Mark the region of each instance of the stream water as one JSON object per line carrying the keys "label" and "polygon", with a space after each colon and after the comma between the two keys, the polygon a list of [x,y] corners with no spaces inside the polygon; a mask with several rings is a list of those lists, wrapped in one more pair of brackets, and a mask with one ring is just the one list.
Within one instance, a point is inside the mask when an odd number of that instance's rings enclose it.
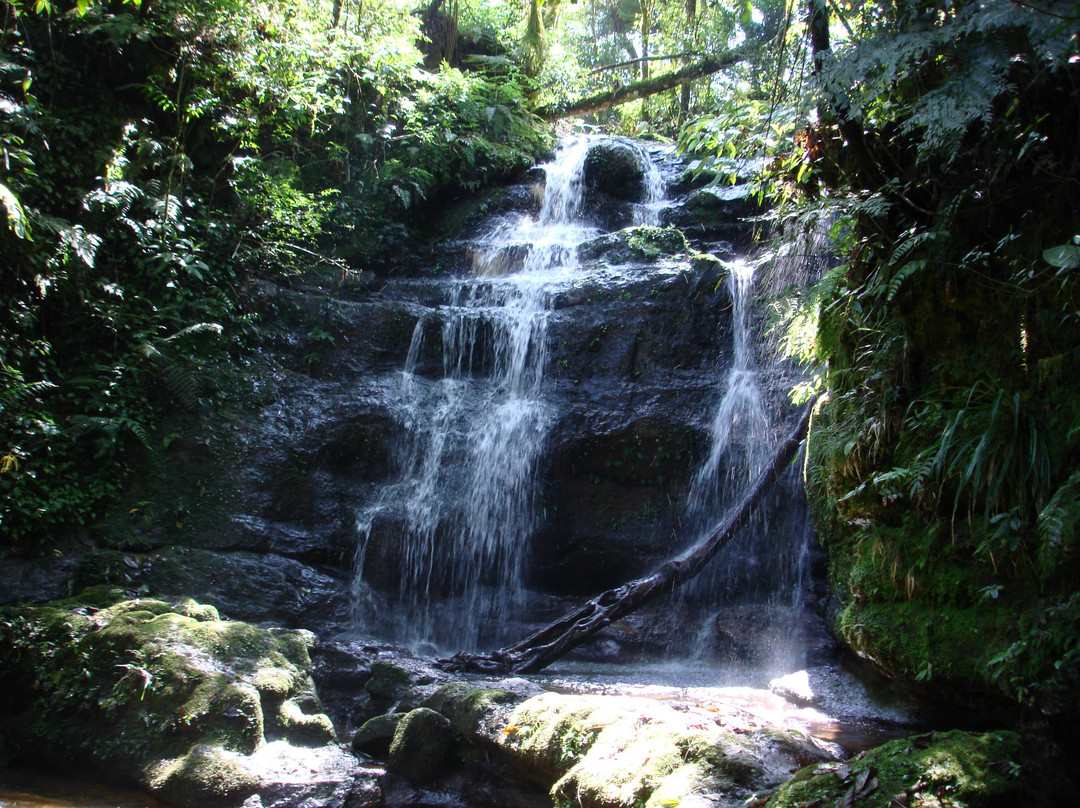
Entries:
{"label": "stream water", "polygon": [[8,771],[0,770],[0,808],[168,808],[165,804],[134,790],[111,786],[50,772],[28,770]]}

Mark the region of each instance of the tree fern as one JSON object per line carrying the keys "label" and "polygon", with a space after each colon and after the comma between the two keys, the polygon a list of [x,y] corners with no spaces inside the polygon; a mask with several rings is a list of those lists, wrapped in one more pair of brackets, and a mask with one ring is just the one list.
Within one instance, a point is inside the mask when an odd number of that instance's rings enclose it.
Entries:
{"label": "tree fern", "polygon": [[190,368],[173,361],[164,365],[160,370],[161,376],[171,396],[182,406],[190,411],[196,410],[199,404],[198,393],[198,384]]}
{"label": "tree fern", "polygon": [[1039,514],[1036,527],[1037,547],[1037,568],[1044,577],[1053,574],[1075,550],[1076,535],[1080,520],[1080,471],[1074,471],[1068,479],[1053,495]]}
{"label": "tree fern", "polygon": [[[956,2],[935,20],[901,28],[880,27],[868,35],[856,36],[825,59],[819,83],[832,107],[869,126],[880,127],[887,121],[900,121],[902,133],[918,137],[920,158],[955,155],[971,126],[991,120],[994,102],[1009,87],[1008,80],[1020,42],[1052,65],[1064,65],[1069,55],[1071,30],[1061,19],[1009,0],[981,0],[977,2]],[[897,3],[901,14],[915,16],[920,10],[920,3]]]}
{"label": "tree fern", "polygon": [[888,304],[895,298],[904,282],[909,278],[924,269],[929,262],[925,259],[918,259],[909,262],[902,266],[893,276],[889,282],[886,292],[885,300]]}

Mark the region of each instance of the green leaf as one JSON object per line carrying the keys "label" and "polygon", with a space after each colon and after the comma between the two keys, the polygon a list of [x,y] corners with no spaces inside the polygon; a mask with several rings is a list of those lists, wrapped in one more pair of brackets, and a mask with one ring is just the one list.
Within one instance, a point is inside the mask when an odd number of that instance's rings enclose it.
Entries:
{"label": "green leaf", "polygon": [[752,23],[753,19],[753,8],[750,0],[745,0],[742,6],[740,17],[740,24],[744,29]]}
{"label": "green leaf", "polygon": [[23,207],[13,192],[4,184],[0,182],[0,202],[6,210],[8,226],[18,238],[27,238],[27,217]]}
{"label": "green leaf", "polygon": [[1043,259],[1051,265],[1060,269],[1072,269],[1080,267],[1080,246],[1075,243],[1069,243],[1049,248],[1043,251]]}

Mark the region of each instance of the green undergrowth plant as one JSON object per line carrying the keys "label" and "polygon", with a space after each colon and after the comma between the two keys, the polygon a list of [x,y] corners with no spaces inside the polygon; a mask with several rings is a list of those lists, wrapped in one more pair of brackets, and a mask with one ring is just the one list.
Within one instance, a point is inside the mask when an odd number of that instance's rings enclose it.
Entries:
{"label": "green undergrowth plant", "polygon": [[[1074,642],[1078,560],[1070,534],[1080,508],[1075,474],[1080,398],[1065,376],[1078,368],[1080,292],[1074,243],[1080,162],[1070,123],[1080,113],[1075,12],[996,1],[929,3],[906,1],[873,11],[849,3],[811,3],[808,24],[817,111],[794,123],[785,149],[762,151],[760,186],[776,199],[778,230],[789,236],[826,223],[834,259],[810,289],[791,289],[775,303],[786,353],[807,365],[813,377],[804,388],[825,393],[813,423],[805,472],[818,520],[829,546],[834,583],[846,599],[841,629],[861,651],[911,679],[955,678],[1005,693],[1015,699],[1076,708],[1080,679]],[[925,647],[906,646],[893,633],[901,625],[921,625],[940,613],[943,627]],[[718,121],[687,136],[706,142],[717,166],[732,157]],[[991,618],[1000,609],[1017,617],[1007,624]]]}

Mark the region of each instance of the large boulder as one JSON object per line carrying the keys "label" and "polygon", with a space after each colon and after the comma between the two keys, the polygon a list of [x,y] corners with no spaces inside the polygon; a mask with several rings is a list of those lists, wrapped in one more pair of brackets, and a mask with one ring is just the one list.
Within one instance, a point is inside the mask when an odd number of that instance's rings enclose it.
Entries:
{"label": "large boulder", "polygon": [[185,547],[163,547],[154,551],[143,553],[102,550],[86,554],[69,583],[75,591],[103,584],[121,586],[130,591],[152,591],[166,598],[194,597],[209,603],[231,618],[253,622],[271,622],[290,627],[342,627],[349,623],[348,597],[341,580],[324,570],[272,552],[249,550],[224,551]]}
{"label": "large boulder", "polygon": [[[780,785],[790,772],[809,761],[821,762],[837,760],[838,748],[750,716],[743,706],[722,701],[672,704],[647,697],[536,693],[536,687],[519,679],[472,683],[452,682],[434,688],[417,687],[414,695],[423,705],[408,714],[438,737],[420,772],[401,772],[437,785],[439,771],[428,767],[433,761],[444,767],[456,763],[446,752],[458,734],[472,753],[456,757],[458,770],[485,758],[505,765],[504,788],[516,780],[544,788],[554,803],[609,808],[628,806],[700,805],[743,806],[753,795]],[[402,742],[408,732],[404,719],[396,728],[394,744]]]}
{"label": "large boulder", "polygon": [[766,808],[792,808],[811,805],[859,805],[868,808],[893,808],[897,806],[962,806],[978,808],[1039,803],[1020,777],[1023,752],[1020,737],[1013,732],[1001,731],[978,734],[955,730],[891,741],[847,763],[816,764],[803,769],[769,799]]}
{"label": "large boulder", "polygon": [[599,192],[625,202],[644,202],[646,191],[645,179],[646,171],[644,159],[641,153],[631,144],[616,139],[604,139],[597,141],[590,146],[585,159],[583,170],[585,184],[590,191]]}
{"label": "large boulder", "polygon": [[329,808],[343,805],[363,778],[357,762],[337,745],[334,726],[321,710],[311,677],[308,647],[314,638],[308,632],[258,628],[244,623],[220,620],[216,609],[188,599],[171,603],[153,598],[123,599],[122,592],[100,588],[73,599],[44,605],[5,608],[0,621],[0,686],[8,696],[0,714],[0,729],[18,753],[17,762],[49,767],[76,765],[89,768],[105,779],[136,785],[181,808],[231,808],[238,805],[291,806],[316,803]]}
{"label": "large boulder", "polygon": [[646,177],[646,165],[642,154],[631,144],[615,139],[601,139],[590,144],[583,166],[583,180],[585,187],[585,205],[586,217],[594,224],[608,230],[614,230],[632,225],[635,219],[635,204],[646,201],[647,192]]}
{"label": "large boulder", "polygon": [[752,219],[764,213],[767,209],[759,202],[748,183],[729,186],[709,186],[693,191],[678,203],[664,210],[661,217],[663,224],[679,228],[689,237],[701,242],[712,242],[723,241],[736,252],[744,252],[753,246],[756,226]]}

